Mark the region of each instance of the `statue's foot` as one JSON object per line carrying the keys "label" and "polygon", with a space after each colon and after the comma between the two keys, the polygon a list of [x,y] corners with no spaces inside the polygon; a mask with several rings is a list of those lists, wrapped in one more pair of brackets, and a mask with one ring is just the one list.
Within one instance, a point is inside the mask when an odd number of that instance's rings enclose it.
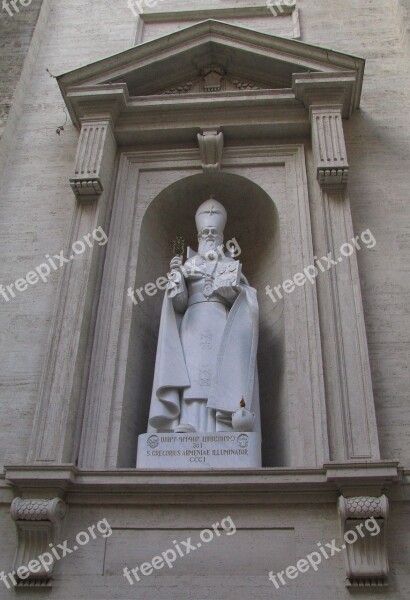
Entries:
{"label": "statue's foot", "polygon": [[180,424],[179,426],[174,429],[174,433],[196,433],[197,431],[194,426],[193,426],[190,424]]}

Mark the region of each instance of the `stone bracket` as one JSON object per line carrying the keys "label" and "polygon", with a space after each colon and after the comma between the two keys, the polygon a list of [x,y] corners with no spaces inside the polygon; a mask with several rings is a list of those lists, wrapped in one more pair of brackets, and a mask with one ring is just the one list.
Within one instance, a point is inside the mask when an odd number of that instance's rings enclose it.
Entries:
{"label": "stone bracket", "polygon": [[310,111],[312,130],[312,143],[317,173],[317,178],[321,186],[343,186],[347,184],[349,173],[349,169],[342,122],[342,107],[333,107],[311,106]]}
{"label": "stone bracket", "polygon": [[198,140],[201,156],[202,168],[204,172],[215,171],[220,171],[221,166],[224,142],[224,134],[216,128],[214,129],[202,130],[202,133],[198,134]]}
{"label": "stone bracket", "polygon": [[[51,587],[52,575],[55,563],[55,558],[50,551],[50,545],[56,543],[60,534],[62,522],[66,512],[66,504],[59,498],[49,499],[23,499],[19,497],[14,499],[11,506],[11,516],[16,525],[18,540],[18,545],[12,569],[16,574],[17,587]],[[47,569],[38,561],[38,557],[46,552],[52,558]],[[27,568],[30,563],[30,570]]]}
{"label": "stone bracket", "polygon": [[[345,544],[346,548],[345,558],[347,577],[347,587],[377,587],[387,585],[389,572],[389,568],[387,552],[387,525],[389,506],[387,497],[383,495],[379,497],[361,496],[345,498],[344,496],[339,496],[338,508],[342,539],[347,540],[346,533],[350,531],[358,532],[360,528],[363,535],[359,534],[357,541]],[[380,532],[372,526],[371,531],[366,528],[365,523],[370,519],[375,519]]]}
{"label": "stone bracket", "polygon": [[87,119],[82,122],[81,131],[77,149],[74,171],[74,175],[69,181],[74,194],[78,198],[82,201],[92,201],[103,192],[104,188],[102,180],[103,164],[105,151],[109,141],[111,125],[110,119]]}

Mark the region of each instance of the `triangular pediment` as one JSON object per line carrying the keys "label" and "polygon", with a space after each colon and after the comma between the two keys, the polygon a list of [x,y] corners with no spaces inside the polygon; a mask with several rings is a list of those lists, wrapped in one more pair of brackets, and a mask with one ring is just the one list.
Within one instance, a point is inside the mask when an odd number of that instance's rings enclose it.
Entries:
{"label": "triangular pediment", "polygon": [[365,60],[294,40],[266,34],[234,25],[212,20],[208,20],[178,31],[172,34],[143,44],[57,77],[65,99],[70,88],[126,84],[129,96],[139,96],[173,94],[212,93],[291,88],[294,74],[318,73],[355,72],[357,76],[357,89],[353,95],[358,103]]}

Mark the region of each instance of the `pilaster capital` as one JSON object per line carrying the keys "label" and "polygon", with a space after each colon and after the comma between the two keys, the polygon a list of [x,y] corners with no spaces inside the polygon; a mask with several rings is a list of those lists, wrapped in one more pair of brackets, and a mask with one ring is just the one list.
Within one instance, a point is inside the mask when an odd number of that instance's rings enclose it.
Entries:
{"label": "pilaster capital", "polygon": [[104,191],[104,163],[106,154],[110,152],[115,145],[114,126],[111,115],[106,114],[101,116],[90,115],[81,119],[81,130],[77,150],[74,169],[74,175],[70,179],[70,185],[75,196],[83,202],[92,201]]}
{"label": "pilaster capital", "polygon": [[319,184],[324,187],[329,186],[333,186],[343,187],[348,183],[349,169],[342,120],[342,105],[315,104],[311,104],[309,108],[311,124],[312,145]]}
{"label": "pilaster capital", "polygon": [[350,71],[343,72],[299,73],[293,75],[293,89],[298,100],[303,103],[310,114],[312,138],[312,145],[319,184],[323,187],[344,187],[348,182],[349,170],[342,122],[342,118],[349,118],[358,101],[357,96],[360,90],[357,85],[356,73]]}

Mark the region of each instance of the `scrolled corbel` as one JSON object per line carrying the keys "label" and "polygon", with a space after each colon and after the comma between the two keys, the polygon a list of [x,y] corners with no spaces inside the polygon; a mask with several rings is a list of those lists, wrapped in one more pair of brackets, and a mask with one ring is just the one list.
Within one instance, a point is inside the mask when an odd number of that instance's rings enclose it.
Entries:
{"label": "scrolled corbel", "polygon": [[[19,497],[13,500],[11,507],[11,516],[16,525],[18,540],[18,544],[13,565],[12,574],[17,586],[38,587],[51,587],[52,574],[55,562],[55,558],[49,549],[56,541],[60,534],[61,525],[66,512],[66,504],[61,498],[47,499],[23,499]],[[37,560],[46,553],[50,558],[46,562]]]}
{"label": "scrolled corbel", "polygon": [[359,496],[346,498],[340,495],[338,508],[341,530],[341,536],[346,543],[344,544],[347,576],[347,586],[378,587],[388,585],[389,567],[387,551],[387,526],[389,506],[387,496],[383,495],[379,497]]}

